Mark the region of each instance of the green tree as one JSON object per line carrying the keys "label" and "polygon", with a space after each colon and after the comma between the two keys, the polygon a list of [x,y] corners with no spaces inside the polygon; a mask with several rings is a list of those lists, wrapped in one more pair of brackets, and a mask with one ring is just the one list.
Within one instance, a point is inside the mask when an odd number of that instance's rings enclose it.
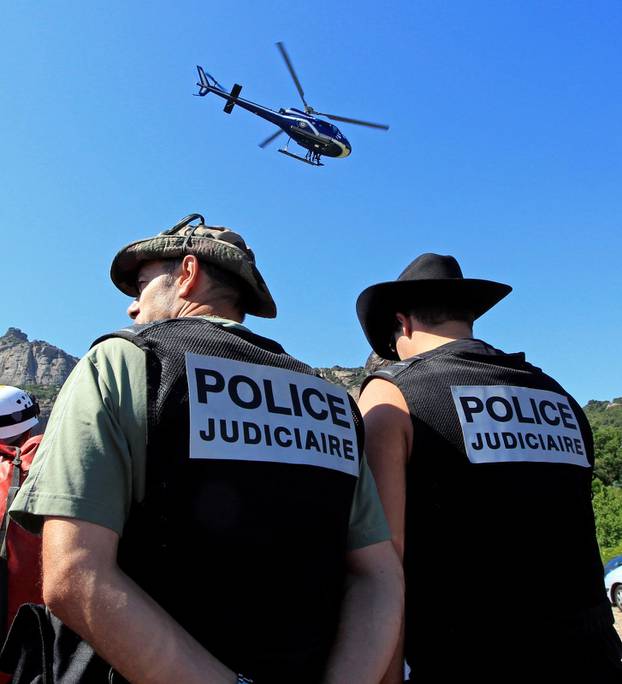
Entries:
{"label": "green tree", "polygon": [[595,466],[594,473],[605,485],[622,484],[622,428],[607,425],[594,428]]}
{"label": "green tree", "polygon": [[586,414],[593,428],[604,426],[612,426],[622,428],[622,398],[614,398],[611,402],[603,401],[590,400],[584,408]]}
{"label": "green tree", "polygon": [[595,516],[597,537],[601,549],[610,548],[622,543],[622,492],[621,488],[605,486],[599,479],[594,479],[592,488],[593,492],[593,505]]}

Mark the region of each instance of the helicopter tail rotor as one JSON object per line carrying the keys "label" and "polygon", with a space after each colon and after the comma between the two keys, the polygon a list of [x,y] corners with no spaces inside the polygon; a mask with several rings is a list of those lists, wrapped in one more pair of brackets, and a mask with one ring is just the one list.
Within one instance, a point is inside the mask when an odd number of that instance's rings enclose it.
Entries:
{"label": "helicopter tail rotor", "polygon": [[197,65],[197,69],[199,76],[199,83],[197,84],[199,87],[199,91],[198,96],[204,96],[209,93],[210,85],[207,76],[205,72],[201,66]]}
{"label": "helicopter tail rotor", "polygon": [[198,96],[204,96],[215,89],[223,91],[227,91],[227,89],[223,86],[212,76],[204,70],[201,66],[197,65],[197,69],[199,77],[199,81],[197,84],[199,87],[199,91]]}

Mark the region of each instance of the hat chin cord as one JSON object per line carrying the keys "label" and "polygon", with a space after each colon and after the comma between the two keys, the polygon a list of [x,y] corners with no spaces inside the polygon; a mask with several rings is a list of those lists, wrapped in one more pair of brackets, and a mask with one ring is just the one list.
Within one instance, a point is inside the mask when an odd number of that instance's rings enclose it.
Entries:
{"label": "hat chin cord", "polygon": [[[160,235],[172,235],[179,231],[189,224],[194,220],[199,220],[199,225],[205,224],[205,220],[203,216],[197,213],[194,213],[187,216],[182,219],[171,228],[161,232]],[[195,228],[199,226],[193,227]]]}
{"label": "hat chin cord", "polygon": [[191,240],[194,235],[195,231],[199,228],[199,225],[195,226],[193,226],[191,230],[186,236],[182,244],[182,250],[187,251],[185,250],[191,247]]}

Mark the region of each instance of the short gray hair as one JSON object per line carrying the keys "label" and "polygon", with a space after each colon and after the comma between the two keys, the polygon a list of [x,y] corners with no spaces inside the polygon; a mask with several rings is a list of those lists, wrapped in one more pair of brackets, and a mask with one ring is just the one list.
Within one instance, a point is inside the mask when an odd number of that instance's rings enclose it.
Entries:
{"label": "short gray hair", "polygon": [[[214,300],[225,300],[238,311],[243,319],[246,312],[246,305],[245,305],[247,285],[240,277],[213,264],[204,262],[199,260],[200,268],[210,281],[210,293]],[[168,276],[172,279],[181,266],[183,258],[163,259],[163,269]]]}

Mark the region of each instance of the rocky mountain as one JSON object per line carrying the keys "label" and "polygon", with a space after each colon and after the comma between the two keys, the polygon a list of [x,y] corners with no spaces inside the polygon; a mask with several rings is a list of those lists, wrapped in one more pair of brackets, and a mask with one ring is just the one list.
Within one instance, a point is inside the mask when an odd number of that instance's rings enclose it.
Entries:
{"label": "rocky mountain", "polygon": [[0,337],[0,383],[24,388],[34,393],[38,398],[41,408],[40,432],[45,426],[54,401],[59,390],[78,360],[61,349],[42,340],[29,341],[27,335],[18,328],[10,327],[4,335]]}
{"label": "rocky mountain", "polygon": [[50,387],[62,385],[78,360],[57,347],[41,340],[29,341],[27,335],[18,328],[10,327],[0,339],[0,383],[18,386],[35,384]]}
{"label": "rocky mountain", "polygon": [[363,381],[368,375],[385,366],[389,365],[394,362],[380,358],[373,351],[368,358],[364,367],[347,368],[339,366],[335,366],[327,368],[316,368],[321,377],[329,381],[342,386],[356,399],[358,399],[361,385]]}
{"label": "rocky mountain", "polygon": [[329,381],[342,386],[356,399],[358,397],[360,386],[367,373],[363,367],[347,368],[339,366],[334,366],[329,368],[320,368],[316,369],[321,377]]}

